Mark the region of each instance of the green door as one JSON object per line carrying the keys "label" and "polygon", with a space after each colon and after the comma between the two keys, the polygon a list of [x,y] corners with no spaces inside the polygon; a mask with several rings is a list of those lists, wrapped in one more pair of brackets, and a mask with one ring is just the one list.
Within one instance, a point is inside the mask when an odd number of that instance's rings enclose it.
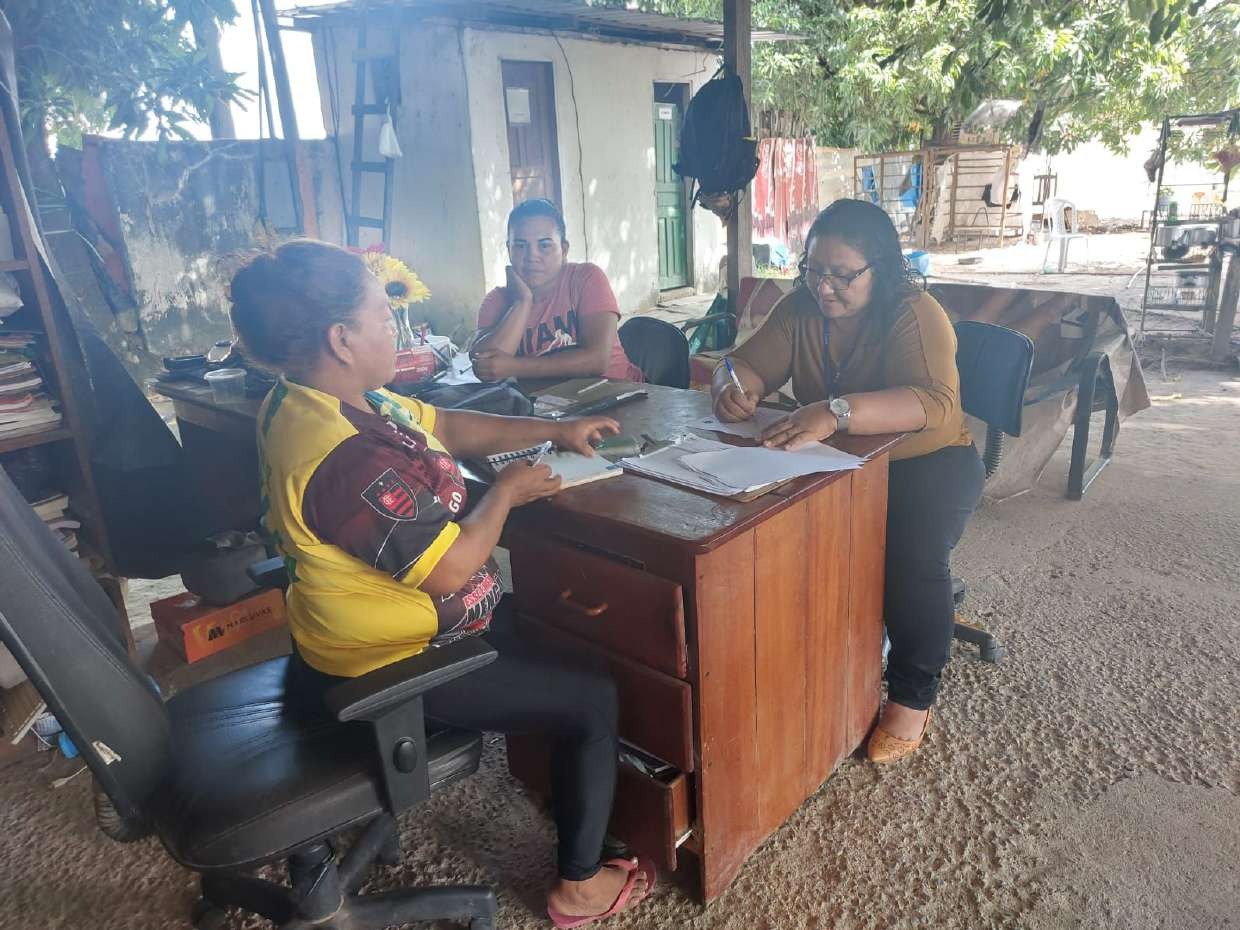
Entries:
{"label": "green door", "polygon": [[672,167],[676,160],[681,117],[680,107],[677,103],[655,101],[654,106],[656,193],[656,215],[659,258],[659,288],[665,290],[686,286],[691,283],[689,271],[687,216],[684,184]]}

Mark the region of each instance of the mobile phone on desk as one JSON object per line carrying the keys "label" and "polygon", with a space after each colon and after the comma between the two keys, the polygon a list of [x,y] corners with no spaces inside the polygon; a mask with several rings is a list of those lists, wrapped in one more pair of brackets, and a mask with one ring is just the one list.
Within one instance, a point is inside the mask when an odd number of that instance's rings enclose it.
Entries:
{"label": "mobile phone on desk", "polygon": [[594,415],[616,408],[630,402],[646,398],[648,394],[646,390],[637,389],[625,392],[613,397],[571,408],[560,416],[576,417]]}

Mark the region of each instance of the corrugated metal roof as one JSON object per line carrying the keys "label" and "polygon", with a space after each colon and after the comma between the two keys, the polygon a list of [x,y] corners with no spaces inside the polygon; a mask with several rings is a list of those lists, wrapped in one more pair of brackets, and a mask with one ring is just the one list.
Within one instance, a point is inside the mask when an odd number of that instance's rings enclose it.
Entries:
{"label": "corrugated metal roof", "polygon": [[[354,19],[364,11],[373,15],[395,14],[413,18],[443,18],[486,26],[543,29],[651,44],[670,44],[711,49],[721,49],[723,38],[723,23],[701,19],[685,19],[623,8],[592,6],[572,0],[340,0],[340,2],[281,11],[282,16],[291,17],[298,27],[312,27],[321,22],[341,22]],[[753,42],[789,41],[799,39],[795,35],[767,30],[753,30]]]}

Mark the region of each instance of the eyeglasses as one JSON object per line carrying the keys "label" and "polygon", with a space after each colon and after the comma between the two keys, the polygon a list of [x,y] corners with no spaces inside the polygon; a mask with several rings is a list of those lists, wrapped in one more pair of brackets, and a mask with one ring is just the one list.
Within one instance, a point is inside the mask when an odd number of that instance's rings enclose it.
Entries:
{"label": "eyeglasses", "polygon": [[819,271],[806,266],[803,272],[806,285],[812,290],[817,290],[824,282],[836,293],[842,293],[850,288],[852,284],[866,272],[871,269],[871,265],[867,264],[859,270],[846,274],[835,274]]}

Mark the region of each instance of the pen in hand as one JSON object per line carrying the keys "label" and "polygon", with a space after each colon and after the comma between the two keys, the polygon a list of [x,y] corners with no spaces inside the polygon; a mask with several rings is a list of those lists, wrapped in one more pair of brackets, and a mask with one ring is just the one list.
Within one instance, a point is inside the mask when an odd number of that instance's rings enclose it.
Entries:
{"label": "pen in hand", "polygon": [[553,442],[549,440],[542,444],[531,465],[533,467],[539,465],[542,459],[553,447]]}

